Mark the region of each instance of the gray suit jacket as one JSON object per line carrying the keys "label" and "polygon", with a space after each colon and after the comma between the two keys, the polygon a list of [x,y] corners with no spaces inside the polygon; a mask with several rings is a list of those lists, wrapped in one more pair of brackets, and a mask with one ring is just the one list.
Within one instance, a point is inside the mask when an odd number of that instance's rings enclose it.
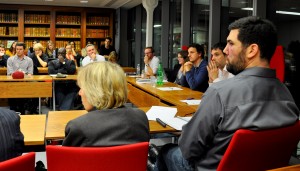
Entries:
{"label": "gray suit jacket", "polygon": [[91,111],[86,114],[75,119],[70,121],[67,125],[65,131],[65,138],[63,142],[63,146],[113,146],[136,143],[139,142],[148,142],[150,137],[149,132],[149,123],[145,113],[139,109],[122,107],[123,108],[111,109],[97,110]]}
{"label": "gray suit jacket", "polygon": [[24,146],[24,137],[20,130],[20,117],[13,111],[6,109],[0,109],[0,162],[6,160],[22,155],[22,151]]}

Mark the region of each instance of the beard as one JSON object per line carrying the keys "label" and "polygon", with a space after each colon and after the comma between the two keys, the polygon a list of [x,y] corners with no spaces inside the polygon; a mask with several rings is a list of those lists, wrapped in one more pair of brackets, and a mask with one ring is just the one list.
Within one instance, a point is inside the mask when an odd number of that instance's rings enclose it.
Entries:
{"label": "beard", "polygon": [[236,75],[243,71],[245,68],[245,55],[244,55],[245,53],[244,52],[246,51],[242,50],[237,57],[237,61],[235,61],[231,63],[228,60],[226,66],[227,71],[233,74],[234,75]]}

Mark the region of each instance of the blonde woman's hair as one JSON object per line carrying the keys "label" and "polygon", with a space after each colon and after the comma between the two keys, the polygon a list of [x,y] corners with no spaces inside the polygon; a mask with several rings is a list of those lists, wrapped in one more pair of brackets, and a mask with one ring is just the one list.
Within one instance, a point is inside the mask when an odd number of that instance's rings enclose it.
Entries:
{"label": "blonde woman's hair", "polygon": [[33,47],[34,50],[40,50],[44,51],[44,48],[42,44],[40,43],[36,43]]}
{"label": "blonde woman's hair", "polygon": [[108,61],[112,62],[113,63],[117,63],[117,55],[115,51],[114,51],[110,52],[110,53],[108,57]]}
{"label": "blonde woman's hair", "polygon": [[117,108],[122,106],[126,103],[127,99],[127,84],[124,72],[120,66],[116,64],[104,61],[105,62],[94,62],[87,65],[83,67],[79,70],[77,81],[78,85],[84,93],[88,102],[93,106],[100,110],[105,109]]}

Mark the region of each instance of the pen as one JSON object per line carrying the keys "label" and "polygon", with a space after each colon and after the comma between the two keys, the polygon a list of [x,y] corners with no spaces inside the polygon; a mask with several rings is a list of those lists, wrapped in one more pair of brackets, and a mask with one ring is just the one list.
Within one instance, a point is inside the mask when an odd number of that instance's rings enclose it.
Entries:
{"label": "pen", "polygon": [[156,119],[156,120],[161,126],[166,127],[167,124],[162,121],[161,119],[157,118]]}

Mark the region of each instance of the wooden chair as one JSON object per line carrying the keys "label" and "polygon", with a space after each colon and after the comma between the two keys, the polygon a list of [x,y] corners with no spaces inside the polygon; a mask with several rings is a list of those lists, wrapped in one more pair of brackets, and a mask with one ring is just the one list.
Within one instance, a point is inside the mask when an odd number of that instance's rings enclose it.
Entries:
{"label": "wooden chair", "polygon": [[145,171],[147,166],[147,159],[149,144],[148,142],[139,143],[126,145],[107,147],[76,147],[54,146],[50,145],[46,146],[47,163],[48,167],[48,171],[55,171],[59,170],[68,171],[85,171],[89,170],[110,171],[120,171],[118,170],[127,171]]}
{"label": "wooden chair", "polygon": [[216,171],[265,171],[265,170],[287,166],[293,151],[295,150],[300,138],[300,121],[297,121],[294,125],[286,127],[281,128],[258,131],[253,131],[249,130],[241,129],[235,132],[229,145]]}
{"label": "wooden chair", "polygon": [[35,152],[30,152],[30,153],[20,156],[14,158],[1,162],[0,163],[0,171],[35,171]]}

